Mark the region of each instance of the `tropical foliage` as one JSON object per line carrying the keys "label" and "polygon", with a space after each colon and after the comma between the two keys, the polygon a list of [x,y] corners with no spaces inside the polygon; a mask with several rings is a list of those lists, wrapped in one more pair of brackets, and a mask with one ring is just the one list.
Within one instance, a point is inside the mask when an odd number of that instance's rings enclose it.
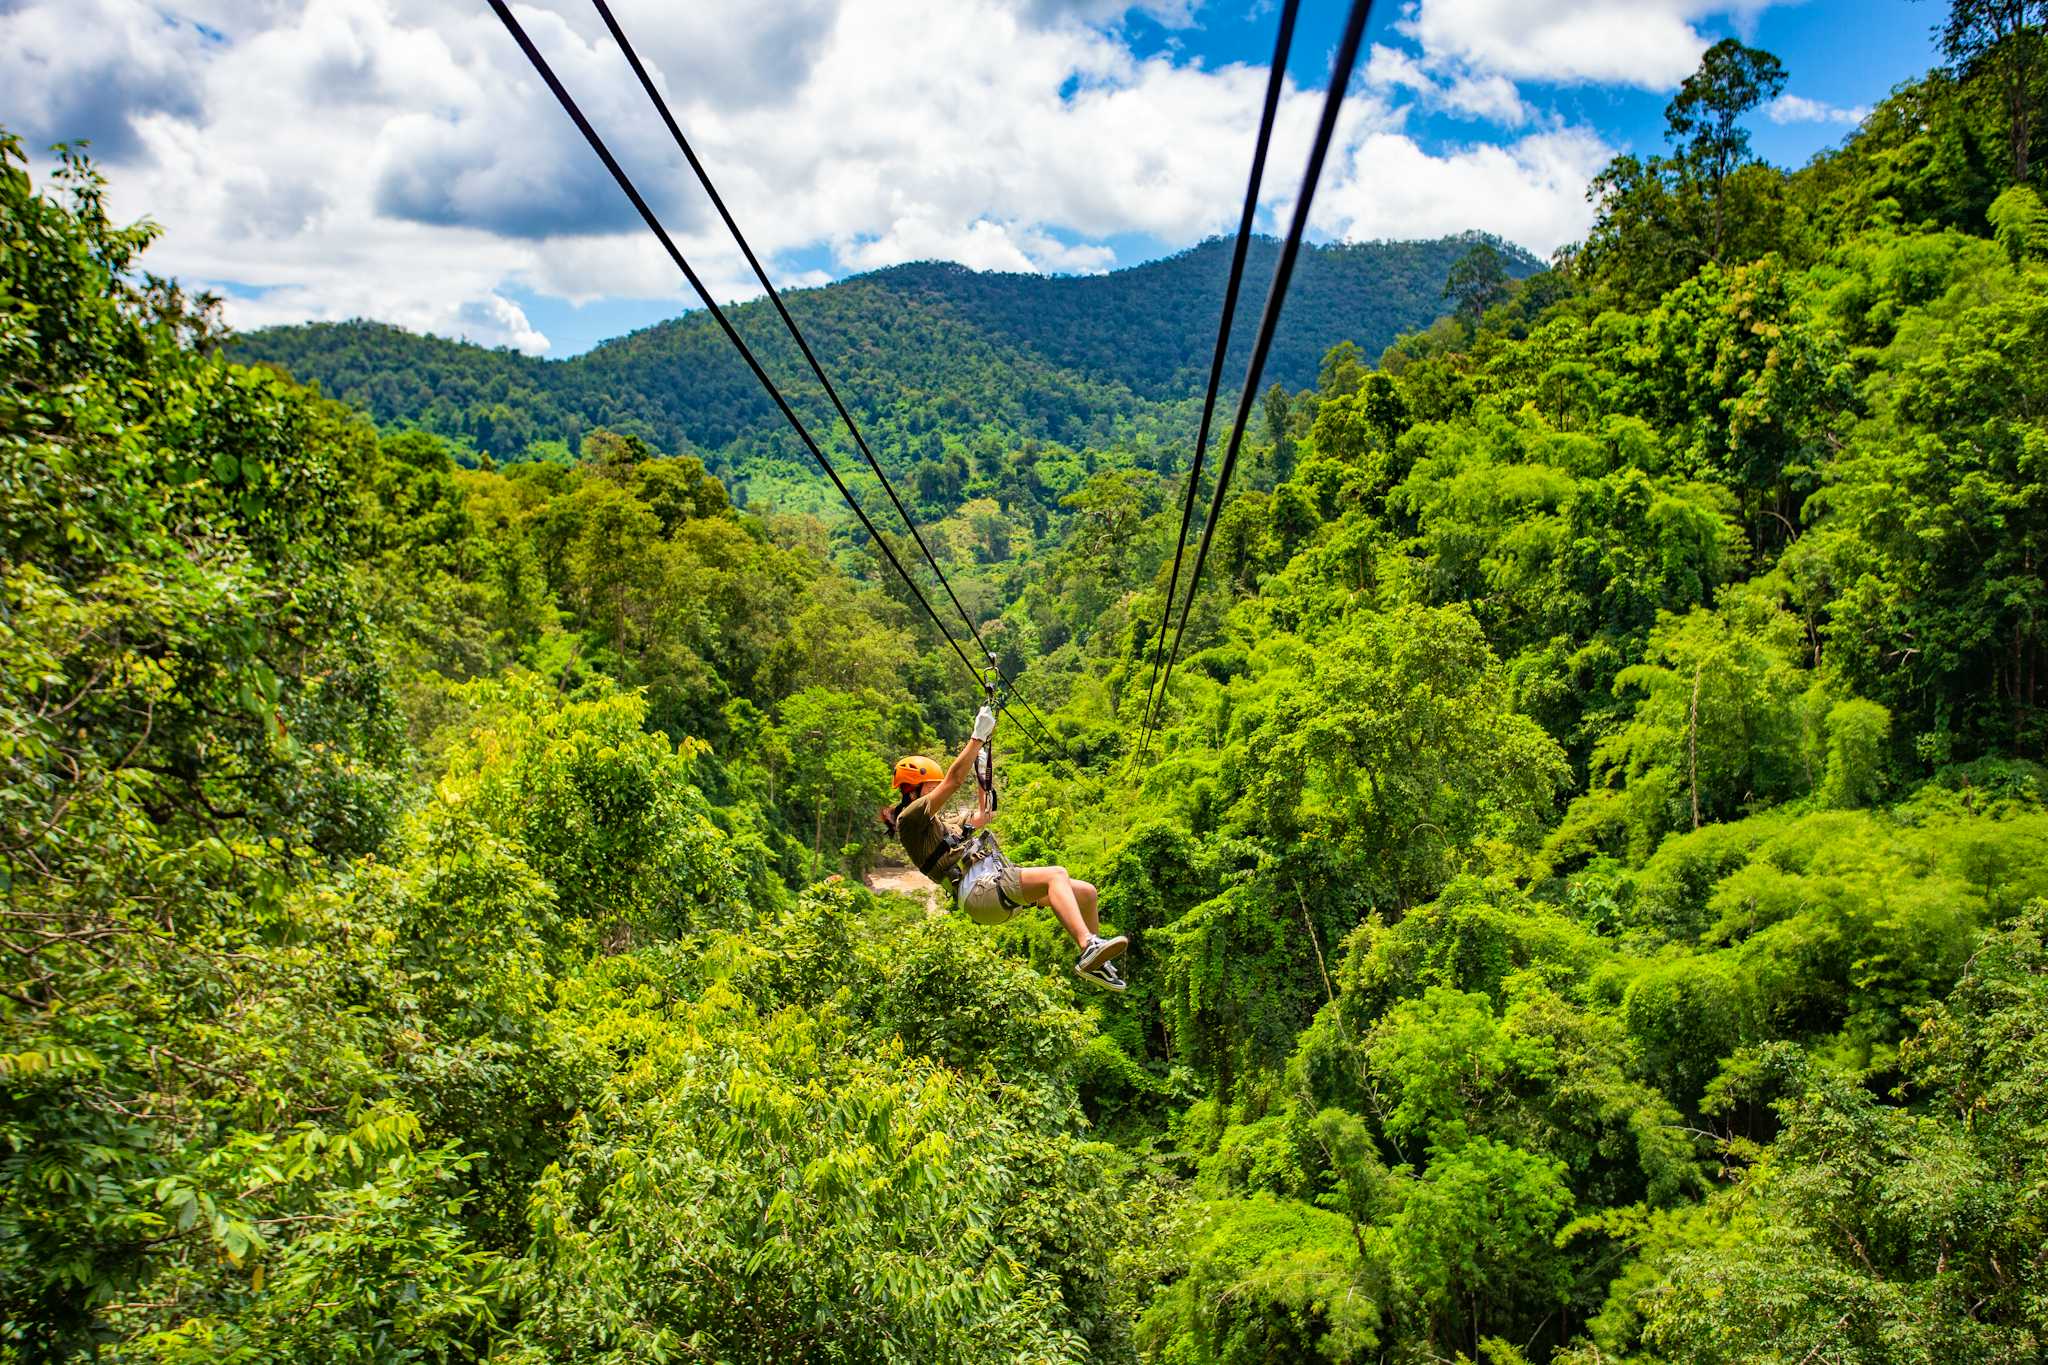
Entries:
{"label": "tropical foliage", "polygon": [[[992,461],[1024,442],[1058,442],[1152,465],[1143,448],[1171,436],[1175,448],[1193,429],[1189,401],[1203,392],[1232,244],[1214,238],[1175,256],[1106,275],[1054,277],[976,272],[940,262],[899,266],[789,295],[789,305],[877,449],[910,452],[920,469]],[[371,413],[379,423],[416,425],[501,462],[576,445],[597,426],[637,434],[667,449],[700,453],[715,471],[763,499],[791,505],[820,490],[802,447],[712,320],[700,312],[605,343],[584,355],[555,363],[358,322],[267,329],[236,339],[237,358],[274,364]],[[1298,385],[1309,382],[1331,337],[1355,337],[1373,351],[1434,318],[1445,273],[1473,241],[1449,236],[1430,242],[1318,245],[1300,263],[1268,373]],[[734,307],[735,324],[784,382],[817,436],[858,468],[859,456],[765,300]],[[1248,348],[1280,243],[1261,237],[1252,244],[1235,343]],[[1502,278],[1532,274],[1541,263],[1513,246],[1495,242]],[[920,491],[933,512],[951,513],[961,501]]]}
{"label": "tropical foliage", "polygon": [[[1087,995],[1048,916],[989,930],[865,886],[891,756],[956,746],[979,687],[866,539],[798,482],[729,481],[733,447],[589,412],[563,447],[497,464],[438,424],[364,413],[229,352],[210,303],[142,272],[151,229],[113,224],[92,168],[72,158],[39,190],[12,140],[0,155],[0,1360],[1531,1362],[2021,1362],[2048,1350],[2042,1191],[2048,1188],[2048,730],[2040,690],[2048,376],[2048,223],[2013,81],[2041,42],[2033,9],[1956,4],[1954,68],[1897,91],[1842,148],[1789,175],[1750,158],[1739,121],[1777,82],[1769,54],[1724,44],[1672,103],[1666,152],[1608,168],[1587,246],[1526,280],[1477,242],[1432,266],[1431,322],[1378,353],[1345,343],[1264,394],[1149,750],[1137,748],[1183,492],[1183,450],[1156,433],[953,426],[944,403],[1051,401],[1009,369],[939,374],[927,449],[876,426],[954,588],[1051,733],[1000,729],[1009,851],[1077,868],[1133,943],[1129,994]],[[1144,394],[1064,319],[1062,372]],[[493,400],[558,433],[564,410],[513,386]],[[999,315],[1004,284],[959,277],[940,290]]]}

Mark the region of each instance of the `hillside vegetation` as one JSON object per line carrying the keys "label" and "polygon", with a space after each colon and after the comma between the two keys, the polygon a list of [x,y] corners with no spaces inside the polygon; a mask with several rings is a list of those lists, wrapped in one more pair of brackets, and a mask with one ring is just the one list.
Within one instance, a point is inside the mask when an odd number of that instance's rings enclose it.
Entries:
{"label": "hillside vegetation", "polygon": [[[901,266],[790,294],[788,304],[880,454],[897,471],[1033,439],[1106,448],[1173,440],[1176,454],[1194,429],[1187,402],[1204,391],[1232,245],[1217,238],[1167,259],[1091,278],[985,273],[933,262]],[[665,450],[699,454],[717,474],[766,494],[771,470],[793,469],[802,487],[775,486],[786,502],[818,487],[802,448],[711,318],[699,311],[619,338],[565,361],[547,361],[360,322],[263,329],[235,340],[236,358],[271,363],[366,411],[380,424],[418,426],[501,461],[523,458],[538,442],[574,450],[589,430],[604,427],[640,437]],[[1374,351],[1445,312],[1443,285],[1450,267],[1476,238],[1316,247],[1302,257],[1269,374],[1295,387],[1312,382],[1324,350],[1348,338]],[[820,440],[854,454],[830,406],[765,299],[733,308],[734,323],[789,391]],[[1240,346],[1249,346],[1279,243],[1262,237],[1253,243],[1235,331]],[[1497,244],[1510,273],[1527,276],[1539,263],[1513,247]]]}
{"label": "hillside vegetation", "polygon": [[2048,220],[1996,44],[1893,94],[1842,148],[1791,174],[1751,159],[1738,121],[1782,81],[1770,56],[1724,42],[1677,95],[1663,153],[1610,166],[1588,242],[1520,283],[1465,257],[1457,310],[1377,353],[1345,344],[1263,402],[1151,753],[1133,749],[1180,508],[1178,461],[988,429],[911,480],[947,572],[1051,726],[1050,749],[1004,725],[1002,831],[1013,856],[1073,865],[1133,942],[1128,995],[1085,994],[1046,915],[989,930],[862,887],[893,755],[958,745],[977,687],[844,519],[754,508],[680,444],[595,426],[563,457],[477,467],[464,447],[234,361],[207,305],[139,272],[151,230],[112,225],[88,166],[37,193],[11,140],[0,146],[0,1360],[1430,1363],[2032,1362],[2048,1341],[2048,792],[2039,675],[2048,602]]}

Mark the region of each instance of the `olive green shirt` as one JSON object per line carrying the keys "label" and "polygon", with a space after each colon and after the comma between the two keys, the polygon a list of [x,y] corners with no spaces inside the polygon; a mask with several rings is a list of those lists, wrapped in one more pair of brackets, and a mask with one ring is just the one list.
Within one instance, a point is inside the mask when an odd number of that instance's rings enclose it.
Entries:
{"label": "olive green shirt", "polygon": [[896,833],[912,862],[922,870],[930,867],[929,873],[935,880],[954,881],[959,873],[957,856],[938,862],[946,847],[947,833],[943,822],[931,807],[928,799],[921,797],[905,806],[897,817]]}

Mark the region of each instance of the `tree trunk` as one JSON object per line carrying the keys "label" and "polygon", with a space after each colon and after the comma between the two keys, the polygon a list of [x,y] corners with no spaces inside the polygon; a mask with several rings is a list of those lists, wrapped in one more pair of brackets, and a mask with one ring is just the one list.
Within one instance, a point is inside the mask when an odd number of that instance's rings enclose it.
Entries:
{"label": "tree trunk", "polygon": [[2006,40],[2013,45],[2008,62],[2007,98],[2009,121],[2009,143],[2013,164],[2014,183],[2024,185],[2029,179],[2034,64],[2028,41],[2030,34],[2025,5],[2021,5],[2014,34]]}
{"label": "tree trunk", "polygon": [[1688,732],[1689,764],[1689,777],[1691,801],[1692,829],[1700,829],[1701,821],[1697,774],[1697,750],[1698,708],[1703,665],[1696,668],[1689,711]]}

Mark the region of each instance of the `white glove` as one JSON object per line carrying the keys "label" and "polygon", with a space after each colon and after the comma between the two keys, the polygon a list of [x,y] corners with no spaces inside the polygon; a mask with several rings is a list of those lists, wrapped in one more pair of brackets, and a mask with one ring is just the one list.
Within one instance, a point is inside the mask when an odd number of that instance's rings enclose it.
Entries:
{"label": "white glove", "polygon": [[971,736],[978,741],[988,741],[996,725],[996,715],[990,707],[984,705],[977,714]]}

